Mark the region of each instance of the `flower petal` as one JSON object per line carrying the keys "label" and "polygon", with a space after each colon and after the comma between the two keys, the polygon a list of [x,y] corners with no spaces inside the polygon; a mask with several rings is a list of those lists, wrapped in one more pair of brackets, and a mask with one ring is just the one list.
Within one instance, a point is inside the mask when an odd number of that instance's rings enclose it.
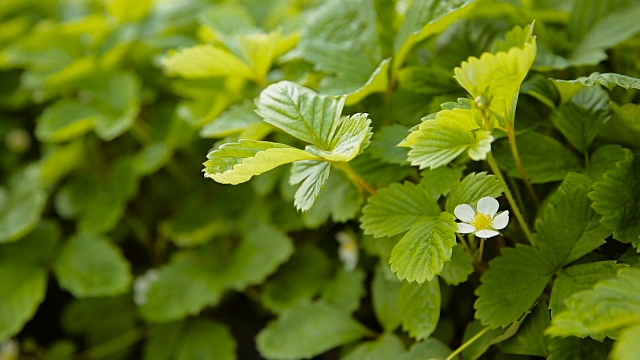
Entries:
{"label": "flower petal", "polygon": [[466,204],[462,204],[455,207],[454,212],[455,215],[459,220],[470,223],[470,222],[474,221],[475,216],[476,214],[472,207],[470,205]]}
{"label": "flower petal", "polygon": [[491,225],[492,228],[498,230],[504,229],[508,224],[509,220],[509,211],[507,210],[505,211],[504,211],[499,214],[492,220]]}
{"label": "flower petal", "polygon": [[495,198],[491,197],[483,197],[478,201],[477,206],[477,211],[484,214],[488,215],[492,217],[497,213],[499,207],[499,203],[498,202]]}
{"label": "flower petal", "polygon": [[490,238],[499,235],[499,232],[492,230],[487,229],[483,229],[476,232],[475,235],[480,238]]}
{"label": "flower petal", "polygon": [[458,227],[457,232],[463,234],[472,233],[476,231],[476,228],[472,225],[465,223],[457,223]]}

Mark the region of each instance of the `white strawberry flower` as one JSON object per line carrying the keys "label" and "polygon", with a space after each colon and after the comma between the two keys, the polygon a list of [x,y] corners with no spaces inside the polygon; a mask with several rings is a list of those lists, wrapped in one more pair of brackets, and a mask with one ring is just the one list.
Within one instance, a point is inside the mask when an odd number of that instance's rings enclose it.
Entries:
{"label": "white strawberry flower", "polygon": [[458,228],[457,232],[465,234],[473,233],[480,238],[489,238],[499,235],[498,230],[504,229],[508,225],[509,219],[509,211],[504,211],[498,214],[499,204],[495,198],[489,197],[483,197],[477,202],[476,211],[470,204],[462,204],[455,207],[454,212],[455,216],[463,222],[458,223]]}

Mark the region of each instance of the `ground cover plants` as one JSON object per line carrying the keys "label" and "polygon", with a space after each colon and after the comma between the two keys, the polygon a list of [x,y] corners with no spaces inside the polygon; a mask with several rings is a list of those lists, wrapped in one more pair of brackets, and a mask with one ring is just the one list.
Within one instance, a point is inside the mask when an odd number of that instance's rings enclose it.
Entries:
{"label": "ground cover plants", "polygon": [[0,2],[0,247],[0,359],[348,359],[637,359],[640,352],[640,117],[639,3],[632,0],[447,0],[240,0],[236,1],[6,0]]}

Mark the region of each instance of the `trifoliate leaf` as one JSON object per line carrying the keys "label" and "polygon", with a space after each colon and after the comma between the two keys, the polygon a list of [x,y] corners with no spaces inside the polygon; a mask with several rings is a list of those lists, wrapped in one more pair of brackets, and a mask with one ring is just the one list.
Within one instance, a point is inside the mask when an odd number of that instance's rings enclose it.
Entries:
{"label": "trifoliate leaf", "polygon": [[611,341],[597,341],[590,338],[586,338],[582,339],[574,337],[564,338],[554,339],[549,345],[550,354],[547,360],[594,360],[607,359],[611,350]]}
{"label": "trifoliate leaf", "polygon": [[357,268],[349,272],[342,267],[339,268],[335,277],[332,281],[328,283],[322,295],[322,300],[326,303],[346,313],[350,314],[359,308],[361,298],[365,291],[364,287],[365,273],[362,269]]}
{"label": "trifoliate leaf", "polygon": [[256,338],[258,350],[262,356],[268,359],[290,359],[311,358],[333,348],[361,338],[369,334],[369,330],[346,314],[333,307],[322,302],[299,306],[284,310],[277,319],[261,331]]}
{"label": "trifoliate leaf", "polygon": [[617,340],[614,345],[613,350],[610,355],[610,358],[614,360],[621,360],[632,359],[640,354],[640,345],[637,340],[640,338],[640,324],[622,330]]}
{"label": "trifoliate leaf", "polygon": [[403,342],[395,335],[390,333],[386,333],[375,340],[361,343],[343,357],[340,359],[347,360],[359,360],[363,359],[372,360],[380,360],[397,359],[406,352]]}
{"label": "trifoliate leaf", "polygon": [[571,101],[563,105],[556,110],[551,117],[554,124],[573,146],[578,150],[582,152],[586,152],[599,131],[610,118],[609,97],[608,93],[599,87],[588,87],[581,90],[572,97]]}
{"label": "trifoliate leaf", "polygon": [[416,131],[412,132],[399,146],[411,148],[408,159],[413,166],[418,166],[422,169],[428,167],[433,169],[447,164],[453,160],[465,151],[469,150],[469,155],[476,160],[484,159],[494,138],[486,131],[476,131],[479,127],[475,121],[471,110],[463,109],[455,109],[453,110],[443,110],[439,112],[434,120],[427,120],[422,122]]}
{"label": "trifoliate leaf", "polygon": [[440,275],[445,282],[450,285],[457,285],[466,281],[469,275],[474,272],[473,259],[469,253],[463,246],[454,246],[452,253],[451,260],[445,263]]}
{"label": "trifoliate leaf", "polygon": [[[408,353],[399,358],[399,360],[407,360],[442,359],[446,359],[450,354],[452,352],[450,348],[434,337],[433,337],[421,342],[418,342],[413,345]],[[456,356],[450,360],[456,360],[460,359]]]}
{"label": "trifoliate leaf", "polygon": [[504,190],[494,175],[490,175],[484,172],[479,173],[472,173],[468,175],[460,182],[454,185],[447,197],[446,206],[446,210],[452,214],[456,206],[463,204],[475,205],[481,198],[489,196],[495,198],[499,197]]}
{"label": "trifoliate leaf", "polygon": [[550,314],[546,302],[540,302],[527,317],[514,336],[508,339],[504,342],[500,344],[500,349],[506,353],[512,354],[536,356],[543,357],[547,357],[549,352],[547,348],[551,339],[543,333],[550,323]]}
{"label": "trifoliate leaf", "polygon": [[319,160],[318,157],[309,153],[284,144],[261,141],[249,140],[241,140],[237,142],[225,144],[218,149],[211,152],[206,156],[209,160],[204,163],[205,167],[205,177],[208,177],[220,183],[233,185],[245,182],[255,175],[258,175],[281,165],[303,160]]}
{"label": "trifoliate leaf", "polygon": [[283,265],[274,276],[269,279],[263,286],[262,297],[263,304],[269,309],[276,312],[280,312],[286,309],[310,303],[312,298],[322,289],[329,280],[330,264],[329,260],[325,254],[316,247],[307,245],[297,249],[288,262]]}
{"label": "trifoliate leaf", "polygon": [[636,326],[640,321],[640,268],[628,268],[620,270],[617,277],[600,281],[591,289],[577,293],[564,301],[566,307],[564,311],[554,315],[551,326],[547,329],[547,333],[553,336],[574,336],[583,337],[593,335],[597,336],[605,332],[621,329],[630,326]]}
{"label": "trifoliate leaf", "polygon": [[[570,172],[579,172],[581,169],[577,159],[568,149],[555,139],[536,132],[529,132],[516,137],[516,142],[523,168],[531,183],[544,183],[562,180]],[[521,176],[514,161],[508,142],[505,139],[494,144],[493,149],[493,153],[499,165],[512,177],[521,178]]]}
{"label": "trifoliate leaf", "polygon": [[0,202],[0,243],[16,241],[33,229],[38,223],[46,203],[47,195],[41,184],[41,171],[38,165],[31,165],[22,170],[17,172],[10,178],[9,185],[9,194],[5,201]]}
{"label": "trifoliate leaf", "polygon": [[442,31],[458,20],[464,17],[472,11],[477,2],[470,0],[457,0],[453,1],[435,0],[418,0],[412,2],[406,11],[404,20],[398,32],[394,41],[394,72],[401,68],[409,52],[416,44],[432,35]]}
{"label": "trifoliate leaf", "polygon": [[629,150],[627,154],[626,159],[616,164],[616,168],[604,174],[603,179],[595,184],[589,197],[593,202],[592,208],[602,216],[601,224],[613,231],[614,238],[623,242],[631,242],[637,248],[640,244],[640,209],[637,204],[640,200],[640,156],[633,156]]}
{"label": "trifoliate leaf", "polygon": [[227,50],[209,44],[199,45],[177,51],[170,51],[162,60],[162,66],[169,75],[185,77],[185,78],[192,79],[234,75],[248,78],[252,78],[252,70],[249,65]]}
{"label": "trifoliate leaf", "polygon": [[294,164],[291,169],[290,183],[293,185],[300,184],[295,194],[294,204],[299,211],[306,211],[310,209],[320,193],[324,188],[330,173],[330,163],[323,161],[318,161],[310,160],[308,161],[299,161]]}
{"label": "trifoliate leaf", "polygon": [[78,298],[87,297],[112,296],[124,293],[128,290],[132,280],[129,264],[116,247],[106,239],[98,236],[84,233],[75,236],[65,243],[55,265],[55,272],[60,285]]}
{"label": "trifoliate leaf", "polygon": [[377,237],[386,236],[392,236],[407,231],[420,224],[427,223],[432,224],[433,222],[440,213],[440,209],[437,203],[423,187],[406,181],[403,185],[393,183],[387,188],[379,190],[376,195],[370,197],[368,203],[363,210],[363,215],[361,219],[361,226],[364,230],[366,234],[372,234]]}
{"label": "trifoliate leaf", "polygon": [[481,278],[481,285],[474,291],[478,297],[474,306],[476,310],[476,318],[480,319],[483,324],[493,327],[504,327],[517,320],[529,310],[542,293],[554,272],[556,268],[546,255],[537,249],[527,246],[521,245],[514,248],[504,248],[502,254],[489,262],[490,269]]}
{"label": "trifoliate leaf", "polygon": [[469,93],[473,99],[484,99],[487,103],[482,105],[486,108],[488,116],[497,120],[497,125],[504,128],[513,128],[513,124],[520,85],[531,67],[536,56],[536,44],[535,39],[530,33],[527,40],[522,46],[510,48],[507,52],[501,51],[494,54],[484,53],[479,58],[471,57],[454,70],[456,79]]}
{"label": "trifoliate leaf", "polygon": [[400,309],[400,317],[402,322],[403,330],[407,331],[410,336],[418,340],[422,340],[428,338],[433,332],[439,320],[441,299],[439,282],[437,278],[422,284],[403,283],[398,293],[398,306]]}
{"label": "trifoliate leaf", "polygon": [[452,249],[456,243],[455,232],[457,228],[453,215],[443,212],[438,219],[427,222],[423,222],[412,228],[398,243],[392,251],[390,261],[392,271],[397,273],[398,278],[405,279],[410,282],[415,281],[419,283],[432,280],[434,276],[440,273],[445,263],[451,260]]}
{"label": "trifoliate leaf", "polygon": [[407,164],[408,149],[396,146],[408,135],[408,127],[396,124],[385,126],[374,133],[368,152],[373,158],[376,158],[389,163],[403,165]]}
{"label": "trifoliate leaf", "polygon": [[555,194],[548,198],[548,202],[536,222],[535,227],[538,233],[538,247],[555,266],[559,268],[583,256],[605,243],[605,240],[612,232],[599,224],[599,217],[591,207],[591,202],[587,196],[591,189],[591,183],[589,178],[583,175],[569,174]]}
{"label": "trifoliate leaf", "polygon": [[427,169],[422,171],[420,184],[432,194],[435,199],[437,199],[442,195],[448,194],[455,186],[459,184],[459,180],[462,176],[464,168],[462,165],[458,167],[442,167],[434,169]]}
{"label": "trifoliate leaf", "polygon": [[384,262],[380,262],[379,266],[376,267],[374,278],[372,284],[372,301],[375,314],[378,321],[386,332],[392,332],[401,324],[400,309],[398,305],[399,297],[398,299],[399,290],[402,284],[393,273],[392,274],[388,267]]}
{"label": "trifoliate leaf", "polygon": [[599,281],[616,277],[619,270],[627,266],[623,264],[618,264],[614,261],[603,261],[576,265],[565,268],[558,274],[554,282],[550,300],[549,307],[552,311],[553,316],[566,310],[565,300],[578,292],[590,289]]}

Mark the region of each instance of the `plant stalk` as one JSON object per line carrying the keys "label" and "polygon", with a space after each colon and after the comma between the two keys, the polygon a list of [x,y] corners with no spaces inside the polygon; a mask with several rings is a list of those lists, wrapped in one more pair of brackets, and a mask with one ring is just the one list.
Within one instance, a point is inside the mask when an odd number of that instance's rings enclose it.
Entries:
{"label": "plant stalk", "polygon": [[475,335],[470,339],[468,340],[454,351],[445,359],[447,360],[452,360],[459,354],[476,341],[481,337],[491,330],[488,326]]}
{"label": "plant stalk", "polygon": [[515,133],[513,127],[506,130],[510,147],[514,161],[519,172],[536,206],[539,207],[539,201],[531,184],[523,166],[516,143]]}
{"label": "plant stalk", "polygon": [[354,171],[351,167],[347,162],[331,162],[332,165],[338,169],[344,172],[347,176],[358,188],[366,190],[370,195],[376,195],[377,193],[376,189]]}

